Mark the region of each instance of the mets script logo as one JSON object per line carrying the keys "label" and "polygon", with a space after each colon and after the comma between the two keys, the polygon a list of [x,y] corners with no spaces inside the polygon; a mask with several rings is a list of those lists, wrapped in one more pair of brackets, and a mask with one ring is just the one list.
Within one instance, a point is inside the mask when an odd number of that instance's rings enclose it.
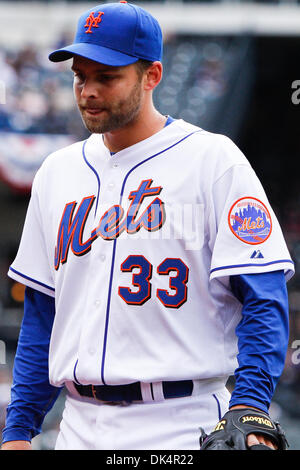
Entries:
{"label": "mets script logo", "polygon": [[75,201],[66,204],[61,219],[58,230],[54,264],[56,270],[67,261],[68,254],[70,247],[74,255],[81,256],[87,253],[91,248],[92,244],[99,236],[106,240],[113,240],[120,236],[124,231],[130,234],[137,233],[142,227],[150,232],[156,231],[160,229],[165,221],[165,215],[164,204],[161,199],[157,197],[140,213],[140,207],[145,198],[159,195],[163,187],[151,187],[152,183],[151,179],[142,181],[137,190],[131,191],[128,197],[130,203],[126,215],[122,205],[114,205],[105,212],[101,218],[98,226],[91,233],[89,239],[83,240],[83,234],[85,225],[89,214],[96,198],[94,196],[84,197],[76,210],[77,202]]}
{"label": "mets script logo", "polygon": [[89,29],[86,30],[86,33],[90,33],[90,35],[93,31],[92,32],[92,27],[98,28],[98,24],[101,23],[102,19],[102,17],[104,14],[104,12],[98,12],[98,16],[96,17],[94,16],[95,12],[91,12],[89,16],[87,18],[84,27]]}
{"label": "mets script logo", "polygon": [[272,222],[270,214],[266,206],[258,199],[251,197],[246,197],[238,200],[233,204],[229,212],[228,219],[229,226],[233,234],[240,240],[246,243],[254,245],[262,243],[266,241],[270,235],[272,230]]}

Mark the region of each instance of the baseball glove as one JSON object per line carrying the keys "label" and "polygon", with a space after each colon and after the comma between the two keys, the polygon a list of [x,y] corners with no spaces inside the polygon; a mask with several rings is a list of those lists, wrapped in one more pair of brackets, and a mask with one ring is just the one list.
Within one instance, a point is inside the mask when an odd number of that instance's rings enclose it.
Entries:
{"label": "baseball glove", "polygon": [[211,434],[207,435],[201,427],[200,446],[200,450],[273,450],[264,444],[254,445],[248,448],[247,441],[248,434],[259,434],[266,437],[275,444],[278,450],[287,450],[288,444],[285,435],[279,423],[272,420],[266,413],[249,408],[235,409],[227,412],[221,420],[220,420]]}

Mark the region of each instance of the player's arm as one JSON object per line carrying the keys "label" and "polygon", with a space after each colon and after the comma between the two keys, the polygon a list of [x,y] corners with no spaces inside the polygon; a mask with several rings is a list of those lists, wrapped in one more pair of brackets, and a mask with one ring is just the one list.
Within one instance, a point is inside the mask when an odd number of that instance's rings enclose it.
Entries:
{"label": "player's arm", "polygon": [[50,337],[55,314],[55,306],[54,299],[42,293],[27,287],[25,293],[24,312],[13,369],[13,384],[11,390],[11,401],[7,409],[6,423],[3,433],[2,450],[23,450],[31,448],[30,443],[33,437],[40,433],[44,417],[51,408],[58,396],[61,389],[53,386],[49,383],[48,360]]}
{"label": "player's arm", "polygon": [[242,304],[242,318],[236,329],[238,340],[238,367],[235,372],[236,383],[230,402],[230,407],[237,405],[253,406],[267,413],[277,384],[283,370],[288,345],[289,333],[289,322],[288,299],[285,277],[283,271],[275,271],[273,272],[231,276],[230,281],[232,290],[234,294]]}
{"label": "player's arm", "polygon": [[1,450],[32,450],[31,442],[27,441],[18,440],[16,441],[9,441],[3,444],[1,448]]}
{"label": "player's arm", "polygon": [[[267,414],[276,386],[284,367],[289,335],[288,297],[285,278],[283,270],[268,273],[237,275],[230,278],[231,287],[234,294],[242,305],[242,318],[236,330],[238,341],[238,367],[235,372],[236,383],[229,405],[229,410],[222,419],[223,424],[217,428],[221,431],[213,432],[206,440],[203,448],[213,448],[217,450],[244,449],[263,444],[270,449],[285,448],[286,443],[280,427],[273,423]],[[254,416],[256,421],[243,420],[243,416]],[[259,422],[269,423],[260,427]]]}
{"label": "player's arm", "polygon": [[[283,271],[279,271],[258,275],[252,274],[231,277],[231,287],[236,296],[243,304],[242,319],[237,329],[237,333],[239,340],[239,353],[238,357],[239,367],[235,372],[236,383],[230,404],[230,409],[239,409],[249,405],[267,412],[276,386],[284,366],[289,334],[288,301],[285,278]],[[273,447],[272,442],[263,436],[249,435],[248,440],[248,446],[262,443]],[[257,341],[252,340],[257,331]]]}

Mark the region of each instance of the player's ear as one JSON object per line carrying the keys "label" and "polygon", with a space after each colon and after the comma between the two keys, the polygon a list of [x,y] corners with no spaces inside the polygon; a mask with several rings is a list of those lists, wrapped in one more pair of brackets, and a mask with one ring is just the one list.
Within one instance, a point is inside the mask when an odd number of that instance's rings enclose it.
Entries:
{"label": "player's ear", "polygon": [[150,91],[154,89],[160,82],[162,78],[163,71],[163,67],[161,62],[158,61],[154,61],[146,71],[145,73],[144,80],[144,89]]}

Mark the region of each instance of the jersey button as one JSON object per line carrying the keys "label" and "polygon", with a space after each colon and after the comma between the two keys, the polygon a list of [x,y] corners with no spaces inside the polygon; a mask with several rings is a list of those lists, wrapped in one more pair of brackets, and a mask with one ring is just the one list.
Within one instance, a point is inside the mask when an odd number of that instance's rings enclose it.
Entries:
{"label": "jersey button", "polygon": [[111,182],[111,183],[108,184],[108,188],[109,190],[113,190],[115,186],[115,184]]}
{"label": "jersey button", "polygon": [[88,351],[89,355],[93,356],[95,353],[96,352],[95,348],[91,348],[93,347],[89,348]]}
{"label": "jersey button", "polygon": [[94,302],[94,306],[97,308],[99,308],[99,307],[101,304],[101,300],[97,300]]}
{"label": "jersey button", "polygon": [[100,255],[100,259],[103,263],[105,261],[106,257],[106,255],[102,254]]}
{"label": "jersey button", "polygon": [[113,163],[113,168],[118,168],[119,166],[119,164],[117,163]]}

